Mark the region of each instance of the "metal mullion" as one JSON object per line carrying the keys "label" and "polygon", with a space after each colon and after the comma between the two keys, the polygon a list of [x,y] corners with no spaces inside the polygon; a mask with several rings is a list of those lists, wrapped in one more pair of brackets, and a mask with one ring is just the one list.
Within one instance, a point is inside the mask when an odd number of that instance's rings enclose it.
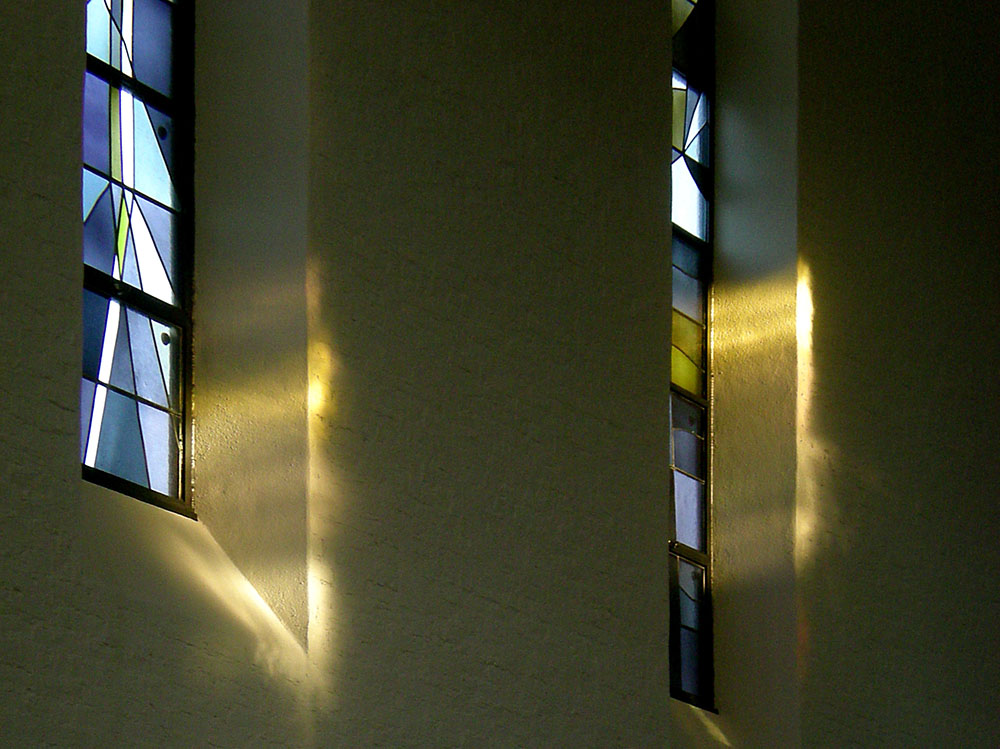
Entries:
{"label": "metal mullion", "polygon": [[187,517],[197,520],[197,516],[190,504],[181,499],[175,498],[98,468],[81,464],[83,479],[115,491]]}
{"label": "metal mullion", "polygon": [[[706,479],[703,477],[696,476],[675,465],[671,464],[671,469],[700,483],[704,485],[706,483]],[[693,434],[695,433],[687,432]],[[695,435],[696,437],[699,435]]]}
{"label": "metal mullion", "polygon": [[82,379],[93,383],[97,386],[104,387],[111,391],[143,404],[157,409],[177,418],[182,416],[181,412],[169,406],[165,407],[161,404],[157,403],[135,393],[124,389],[110,383],[104,382],[86,375],[82,375]]}
{"label": "metal mullion", "polygon": [[182,307],[172,305],[120,280],[116,279],[100,270],[88,265],[84,265],[84,288],[106,297],[120,302],[133,309],[157,320],[181,328],[186,334],[189,326],[188,316]]}
{"label": "metal mullion", "polygon": [[173,98],[166,95],[128,75],[88,53],[86,68],[88,72],[102,79],[114,88],[127,90],[140,100],[173,117],[175,116],[175,103]]}
{"label": "metal mullion", "polygon": [[709,408],[709,402],[706,398],[697,395],[675,383],[671,382],[670,387],[672,391],[685,398],[692,401],[703,408],[707,411]]}
{"label": "metal mullion", "polygon": [[123,189],[142,197],[146,200],[165,210],[169,211],[176,217],[180,217],[184,212],[177,207],[170,206],[134,187],[126,184],[120,180],[108,174],[106,174],[92,165],[84,163],[83,167],[84,169],[98,176]]}
{"label": "metal mullion", "polygon": [[193,2],[178,0],[174,4],[171,59],[173,67],[172,78],[175,94],[174,109],[174,126],[175,130],[174,155],[176,163],[187,166],[175,175],[175,187],[182,210],[177,213],[176,228],[179,295],[186,319],[184,344],[179,351],[181,401],[183,409],[181,424],[179,494],[193,516],[191,448],[193,438],[192,417],[193,328],[194,280],[194,231],[193,218],[194,196],[194,52],[195,47]]}
{"label": "metal mullion", "polygon": [[674,540],[668,543],[668,551],[672,554],[704,568],[706,572],[706,580],[709,567],[709,553],[700,551],[678,541]]}

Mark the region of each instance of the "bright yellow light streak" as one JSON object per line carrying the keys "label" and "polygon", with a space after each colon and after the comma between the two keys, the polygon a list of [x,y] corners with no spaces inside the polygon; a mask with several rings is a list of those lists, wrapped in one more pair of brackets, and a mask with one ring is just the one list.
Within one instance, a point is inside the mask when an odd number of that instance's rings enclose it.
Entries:
{"label": "bright yellow light streak", "polygon": [[796,301],[797,383],[797,400],[796,404],[798,441],[796,506],[795,511],[795,555],[797,564],[804,562],[809,555],[809,542],[816,524],[816,503],[817,481],[813,447],[814,437],[811,432],[810,414],[813,384],[812,340],[813,332],[814,308],[812,297],[810,272],[806,262],[799,260]]}

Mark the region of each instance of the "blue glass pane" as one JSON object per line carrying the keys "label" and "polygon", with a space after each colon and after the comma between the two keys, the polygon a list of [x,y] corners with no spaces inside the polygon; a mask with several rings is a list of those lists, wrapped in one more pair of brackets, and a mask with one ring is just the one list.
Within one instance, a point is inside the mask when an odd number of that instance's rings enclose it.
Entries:
{"label": "blue glass pane", "polygon": [[94,206],[84,224],[84,263],[111,275],[113,271],[114,265],[115,230],[115,216],[111,190],[106,190]]}
{"label": "blue glass pane", "polygon": [[127,391],[134,392],[134,379],[126,316],[120,313],[116,332],[108,332],[115,335],[114,344],[114,351],[109,380],[110,384]]}
{"label": "blue glass pane", "polygon": [[155,339],[149,318],[134,310],[128,308],[127,317],[137,395],[164,406],[168,405],[165,385],[161,371],[157,349],[162,343]]}
{"label": "blue glass pane", "polygon": [[701,482],[674,470],[673,475],[675,511],[675,537],[677,541],[697,550],[704,551],[703,525],[704,509],[704,486]]}
{"label": "blue glass pane", "polygon": [[83,330],[83,374],[87,377],[97,379],[108,311],[108,299],[85,290],[83,300],[84,325]]}
{"label": "blue glass pane", "polygon": [[122,278],[125,282],[137,288],[141,288],[141,284],[137,262],[133,238],[130,231],[126,243]]}
{"label": "blue glass pane", "polygon": [[673,264],[690,276],[695,278],[700,277],[700,256],[697,250],[679,237],[674,235],[672,243],[672,260]]}
{"label": "blue glass pane", "polygon": [[104,0],[87,0],[87,19],[86,52],[110,64],[109,50],[110,40],[110,17]]}
{"label": "blue glass pane", "polygon": [[172,11],[170,5],[160,0],[135,0],[133,32],[134,70],[137,79],[166,95],[171,95],[171,79]]}
{"label": "blue glass pane", "polygon": [[152,329],[162,376],[167,388],[168,399],[170,407],[179,410],[179,389],[176,374],[178,370],[177,363],[179,359],[180,333],[178,329],[151,319],[150,324]]}
{"label": "blue glass pane", "polygon": [[672,288],[673,306],[694,320],[700,322],[705,320],[704,307],[704,293],[702,283],[682,272],[674,266],[672,277]]}
{"label": "blue glass pane", "polygon": [[112,19],[111,30],[111,42],[110,46],[111,56],[111,65],[117,68],[121,69],[121,44],[122,38],[121,34],[123,15],[122,0],[111,0],[111,15]]}
{"label": "blue glass pane", "polygon": [[[177,203],[171,178],[168,167],[168,162],[172,161],[171,135],[170,119],[153,109],[148,107],[140,100],[133,99],[134,122],[135,188],[146,195],[167,206],[176,207]],[[160,124],[154,126],[151,117],[155,118]]]}
{"label": "blue glass pane", "polygon": [[700,680],[699,676],[700,664],[699,640],[700,634],[682,627],[679,632],[680,638],[680,654],[681,689],[690,694],[696,695],[700,693]]}
{"label": "blue glass pane", "polygon": [[703,408],[677,395],[671,395],[671,421],[674,429],[683,429],[704,436]]}
{"label": "blue glass pane", "polygon": [[693,135],[690,143],[685,151],[687,155],[703,164],[708,164],[709,146],[709,137],[707,128]]}
{"label": "blue glass pane", "polygon": [[110,172],[109,157],[110,124],[109,115],[109,85],[91,74],[86,74],[84,89],[83,136],[83,161],[106,175]]}
{"label": "blue glass pane", "polygon": [[143,213],[133,203],[131,209],[131,242],[130,246],[133,250],[138,264],[138,271],[143,291],[170,304],[175,302],[173,288],[144,217]]}
{"label": "blue glass pane", "polygon": [[672,433],[673,439],[673,465],[691,475],[703,478],[702,441],[692,433],[682,430],[674,429]]}
{"label": "blue glass pane", "polygon": [[695,113],[698,103],[702,98],[701,94],[689,87],[685,102],[684,125],[684,141],[685,151],[687,145],[690,141],[691,132]]}
{"label": "blue glass pane", "polygon": [[81,403],[80,422],[81,430],[80,437],[81,441],[80,454],[80,460],[83,461],[84,457],[93,407],[95,391],[96,387],[95,383],[85,379],[81,379]]}
{"label": "blue glass pane", "polygon": [[97,468],[147,487],[148,482],[136,401],[113,391],[107,391],[95,464]]}
{"label": "blue glass pane", "polygon": [[682,627],[698,630],[700,626],[700,617],[704,575],[702,567],[678,559],[678,575],[680,606],[680,623]]}
{"label": "blue glass pane", "polygon": [[108,189],[109,182],[100,176],[84,168],[82,181],[83,193],[82,219],[86,221],[98,199],[100,198],[104,191]]}
{"label": "blue glass pane", "polygon": [[173,141],[174,129],[171,117],[148,105],[146,111],[156,137],[162,157],[172,178],[174,168],[173,155]]}
{"label": "blue glass pane", "polygon": [[671,216],[673,222],[691,234],[703,240],[707,239],[708,231],[708,205],[692,174],[687,159],[681,158],[672,162],[671,169]]}
{"label": "blue glass pane", "polygon": [[169,279],[171,285],[174,289],[178,288],[176,275],[174,246],[175,238],[175,216],[172,212],[157,205],[139,196],[136,196],[136,205],[148,227],[154,244]]}
{"label": "blue glass pane", "polygon": [[176,421],[166,412],[144,404],[138,404],[146,462],[149,473],[149,485],[151,489],[169,495],[176,495],[178,483],[178,452],[175,434]]}

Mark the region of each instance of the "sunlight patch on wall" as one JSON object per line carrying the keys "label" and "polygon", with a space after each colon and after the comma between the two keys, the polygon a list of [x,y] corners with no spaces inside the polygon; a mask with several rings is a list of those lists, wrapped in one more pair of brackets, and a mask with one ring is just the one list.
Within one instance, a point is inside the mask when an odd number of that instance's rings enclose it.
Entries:
{"label": "sunlight patch on wall", "polygon": [[716,283],[715,296],[725,295],[726,307],[736,310],[745,310],[743,324],[735,325],[727,321],[725,335],[715,335],[711,346],[717,356],[726,356],[736,352],[757,357],[769,355],[786,345],[794,333],[790,313],[790,282],[786,275],[734,284]]}
{"label": "sunlight patch on wall", "polygon": [[816,520],[815,503],[815,490],[810,461],[804,460],[804,446],[808,444],[806,436],[809,432],[810,411],[813,381],[812,350],[812,329],[814,309],[811,293],[809,268],[805,261],[799,260],[796,301],[797,381],[797,431],[800,446],[797,471],[799,488],[796,506],[795,535],[796,565],[803,562],[807,553],[807,542],[815,527]]}
{"label": "sunlight patch on wall", "polygon": [[313,677],[313,698],[316,709],[327,710],[332,707],[335,697],[333,678],[336,670],[334,660],[336,645],[336,573],[328,556],[339,500],[338,490],[341,484],[330,456],[332,420],[336,412],[335,385],[340,367],[322,318],[324,285],[323,276],[315,260],[307,262],[306,284],[307,324],[309,343],[307,354],[308,380],[308,474],[307,482],[308,582],[309,617],[307,644]]}
{"label": "sunlight patch on wall", "polygon": [[159,553],[165,566],[182,574],[183,578],[196,583],[225,614],[252,634],[255,645],[254,663],[272,676],[281,677],[295,683],[304,683],[308,674],[308,660],[306,652],[298,641],[218,544],[203,525],[186,522],[172,523],[169,531],[161,525],[157,526],[158,538],[149,540]]}
{"label": "sunlight patch on wall", "polygon": [[[710,737],[713,746],[731,747],[733,745],[719,724],[719,718],[701,709],[676,700],[671,700],[670,704],[674,717],[675,724],[679,730],[674,733],[678,737]],[[705,745],[703,738],[699,745]]]}
{"label": "sunlight patch on wall", "polygon": [[[794,512],[795,450],[795,275],[789,269],[773,275],[751,278],[723,278],[714,285],[712,331],[714,417],[713,422],[713,496],[725,499],[716,503],[713,512],[719,558],[719,586],[768,584],[786,575]],[[788,546],[777,543],[750,543],[750,539],[775,539],[778,528],[784,528]]]}

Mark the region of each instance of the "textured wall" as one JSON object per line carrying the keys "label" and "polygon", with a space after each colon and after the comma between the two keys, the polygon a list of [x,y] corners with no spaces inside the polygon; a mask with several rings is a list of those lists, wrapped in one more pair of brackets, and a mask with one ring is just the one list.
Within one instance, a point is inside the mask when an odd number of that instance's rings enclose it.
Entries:
{"label": "textured wall", "polygon": [[194,335],[195,509],[217,540],[304,645],[307,635],[307,357],[305,291],[308,186],[308,2],[283,2],[279,24],[272,3],[244,2],[235,18],[232,3],[201,0],[196,5],[196,170],[196,306]]}
{"label": "textured wall", "polygon": [[[3,506],[0,743],[220,745],[508,744],[665,744],[666,603],[664,549],[666,326],[666,144],[665,10],[651,5],[622,16],[595,3],[452,9],[413,5],[313,4],[314,84],[313,159],[303,166],[300,135],[285,132],[288,96],[301,116],[303,89],[247,84],[242,76],[277,72],[263,61],[296,31],[254,24],[253,12],[232,19],[204,1],[202,34],[232,24],[200,80],[199,181],[200,257],[199,360],[197,485],[205,492],[200,525],[78,480],[79,278],[79,120],[64,113],[79,110],[84,20],[48,3],[4,7],[4,158],[3,345]],[[278,234],[274,224],[300,232],[303,179],[311,172],[313,219],[308,275],[302,235]],[[281,76],[303,71],[285,59]]]}
{"label": "textured wall", "polygon": [[714,493],[713,497],[715,588],[713,592],[718,716],[708,717],[672,703],[679,746],[715,745],[789,747],[798,743],[795,647],[794,538],[796,479],[796,70],[795,1],[776,2],[719,2],[717,15],[716,246],[713,303]]}
{"label": "textured wall", "polygon": [[341,724],[331,730],[360,744],[653,746],[665,744],[666,590],[663,495],[666,485],[667,280],[666,225],[667,84],[666,9],[662,4],[532,3],[319,2],[312,5],[314,109],[311,280],[315,305],[311,340],[329,346],[330,398],[313,459],[331,485],[317,485],[314,506],[332,583],[337,649],[332,672]]}
{"label": "textured wall", "polygon": [[0,205],[0,301],[0,529],[0,746],[257,745],[270,741],[295,746],[307,737],[301,713],[304,652],[201,525],[80,481],[79,410],[81,283],[80,117],[84,54],[84,5],[60,1],[2,5],[0,9],[0,122]]}
{"label": "textured wall", "polygon": [[1000,611],[996,582],[1000,561],[997,544],[998,432],[996,330],[1000,315],[997,133],[996,81],[1000,79],[997,14],[988,4],[964,4],[942,14],[938,3],[897,0],[876,4],[800,2],[800,249],[810,272],[813,304],[811,388],[803,394],[810,412],[802,444],[808,470],[810,532],[801,538],[801,571],[803,738],[806,745],[995,746],[1000,742],[997,695],[1000,673],[995,630]]}
{"label": "textured wall", "polygon": [[[2,120],[0,315],[0,744],[432,745],[663,746],[997,745],[992,621],[997,620],[995,514],[997,277],[995,103],[980,94],[999,76],[987,50],[998,30],[987,9],[934,15],[931,4],[836,5],[802,2],[798,86],[791,61],[794,5],[722,5],[720,47],[731,55],[718,124],[729,155],[720,157],[719,289],[716,296],[718,717],[667,700],[665,530],[667,336],[665,7],[584,3],[311,3],[308,160],[303,166],[303,89],[291,93],[294,133],[275,102],[205,105],[203,241],[235,238],[239,246],[203,255],[211,272],[243,285],[207,285],[199,362],[207,373],[203,468],[243,478],[255,492],[210,483],[200,525],[78,480],[79,270],[79,119],[83,51],[83,11],[66,17],[64,3],[3,4],[0,81]],[[247,26],[215,39],[230,55],[202,80],[201,96],[238,94],[239,71],[262,76],[262,45],[296,39],[305,17],[279,31],[254,23],[263,3],[239,16]],[[204,0],[205,32],[238,22]],[[265,246],[276,221],[291,223],[267,268]],[[302,72],[302,48],[279,69],[286,80]],[[270,406],[274,423],[243,408],[257,397]],[[260,462],[277,458],[277,482],[268,484]],[[256,161],[237,165],[250,139]]]}

